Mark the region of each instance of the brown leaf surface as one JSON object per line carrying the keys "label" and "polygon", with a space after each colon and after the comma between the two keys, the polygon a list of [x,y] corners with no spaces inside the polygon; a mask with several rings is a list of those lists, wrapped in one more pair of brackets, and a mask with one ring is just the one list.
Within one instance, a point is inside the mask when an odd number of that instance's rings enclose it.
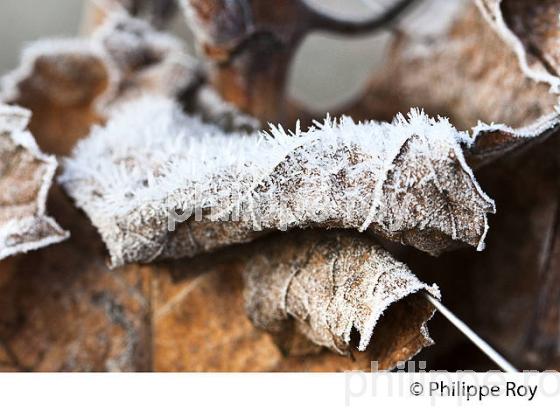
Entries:
{"label": "brown leaf surface", "polygon": [[516,52],[521,68],[528,77],[538,81],[548,83],[558,92],[560,83],[559,75],[560,61],[560,55],[558,51],[558,43],[560,36],[558,29],[558,11],[560,4],[559,0],[542,0],[538,1],[524,0],[477,0],[482,11],[496,31],[511,48]]}
{"label": "brown leaf surface", "polygon": [[[292,236],[289,241],[270,241],[264,246],[258,248],[258,253],[249,263],[244,273],[246,283],[245,296],[245,306],[252,321],[257,327],[270,331],[284,352],[295,355],[317,350],[318,346],[324,346],[340,354],[350,354],[353,342],[359,350],[364,351],[371,344],[370,351],[383,352],[384,364],[391,368],[399,361],[405,361],[425,346],[432,344],[425,325],[434,312],[433,306],[420,294],[426,290],[440,297],[437,287],[429,287],[418,280],[404,264],[398,262],[371,239],[346,233],[307,233]],[[378,332],[377,325],[384,312],[393,304],[400,320],[395,319],[394,333]],[[415,338],[410,336],[411,331],[417,331]],[[359,336],[359,342],[350,338]]]}
{"label": "brown leaf surface", "polygon": [[[560,327],[558,302],[560,298],[559,235],[558,223],[560,199],[560,163],[558,155],[560,145],[557,134],[548,140],[514,156],[507,156],[478,171],[478,178],[496,200],[499,211],[491,219],[492,228],[485,251],[476,255],[466,250],[444,255],[436,259],[414,254],[398,256],[417,274],[425,280],[437,280],[448,307],[463,319],[520,369],[558,370],[560,366],[559,343]],[[446,368],[471,369],[473,356],[464,355],[465,339],[452,330],[447,323],[438,329],[435,322],[430,328],[432,336],[438,341],[437,349],[429,349],[424,358],[436,368]]]}
{"label": "brown leaf surface", "polygon": [[[240,255],[258,255],[258,251],[245,248],[189,260],[141,267],[134,264],[109,272],[103,259],[103,246],[85,219],[59,192],[55,192],[51,203],[63,223],[70,228],[75,239],[11,261],[11,268],[2,262],[0,281],[0,370],[72,371],[322,371],[369,370],[373,359],[379,360],[379,369],[394,367],[395,361],[410,358],[425,341],[420,327],[429,313],[420,309],[413,298],[405,298],[389,308],[377,324],[373,343],[366,352],[353,351],[351,356],[343,356],[324,350],[315,354],[287,357],[279,350],[270,335],[254,327],[247,317],[244,308],[242,276],[245,264]],[[275,238],[289,243],[290,238]]]}
{"label": "brown leaf surface", "polygon": [[93,229],[58,188],[53,190],[50,200],[50,208],[63,225],[68,227],[72,234],[71,240],[8,261],[1,266],[0,287],[0,370],[33,371],[134,371],[149,370],[151,361],[149,322],[150,303],[149,299],[150,269],[132,266],[116,271],[110,271],[105,264],[102,245]]}
{"label": "brown leaf surface", "polygon": [[59,40],[45,41],[41,40],[30,45],[23,52],[20,67],[2,79],[2,100],[11,104],[17,104],[30,110],[33,114],[30,125],[30,129],[37,139],[39,146],[46,152],[57,154],[65,154],[69,152],[77,137],[87,134],[91,125],[102,121],[102,117],[95,102],[109,90],[112,80],[104,58],[101,52],[95,50],[87,41],[77,40]]}
{"label": "brown leaf surface", "polygon": [[[428,84],[443,84],[451,88],[450,95],[438,89],[431,95],[418,88],[425,100],[436,107],[447,107],[453,118],[468,118],[465,127],[471,127],[476,116],[468,113],[476,110],[485,122],[495,121],[521,128],[515,129],[502,125],[482,127],[489,135],[476,141],[472,151],[475,162],[489,158],[495,162],[477,171],[477,177],[481,184],[496,201],[498,212],[491,220],[492,229],[485,252],[475,255],[466,251],[433,260],[415,254],[402,257],[410,267],[424,278],[437,278],[450,308],[521,369],[558,369],[560,365],[559,346],[560,334],[559,307],[560,291],[558,226],[560,161],[556,111],[551,110],[558,97],[549,87],[557,82],[555,71],[551,69],[555,60],[553,46],[558,30],[557,17],[560,6],[551,1],[505,1],[484,1],[487,22],[474,10],[463,16],[454,26],[451,37],[472,44],[472,59],[476,62],[486,61],[478,79],[488,84],[480,90],[492,91],[493,107],[487,105],[489,100],[472,95],[468,101],[456,86],[458,79],[452,58],[455,50],[463,50],[456,56],[463,67],[468,67],[467,55],[461,47],[453,48],[453,41],[442,48],[433,64],[440,77],[426,80]],[[438,348],[430,351],[430,361],[444,367],[454,362],[461,368],[470,368],[471,357],[461,358],[465,343],[462,337],[456,338],[448,328],[438,334]],[[465,96],[470,94],[471,76],[465,75]],[[412,86],[400,103],[414,97]],[[438,65],[445,62],[449,69],[439,69]],[[526,148],[512,156],[513,150],[520,147]],[[487,21],[493,25],[497,33],[490,30]],[[422,70],[422,60],[414,60]],[[450,60],[443,58],[449,52]]]}
{"label": "brown leaf surface", "polygon": [[[57,195],[54,203],[68,219],[59,219],[84,239],[75,244],[65,243],[0,263],[0,301],[4,301],[0,315],[0,364],[2,369],[34,369],[229,370],[335,370],[368,369],[372,352],[358,352],[349,358],[326,352],[310,356],[284,358],[269,335],[254,328],[243,313],[242,263],[218,256],[141,268],[134,265],[110,273],[105,269],[102,244],[83,218]],[[557,97],[549,94],[548,85],[531,83],[518,68],[516,57],[472,10],[452,28],[451,40],[426,59],[406,53],[395,58],[403,64],[394,66],[385,84],[376,81],[370,98],[355,112],[371,117],[382,100],[389,116],[412,105],[428,105],[429,112],[446,113],[465,128],[471,128],[479,120],[508,124],[479,128],[485,133],[473,147],[474,165],[498,159],[493,166],[481,171],[481,182],[497,198],[500,212],[493,220],[496,233],[489,238],[488,252],[473,257],[462,254],[445,267],[430,259],[429,268],[448,275],[471,275],[474,296],[463,297],[466,289],[456,286],[458,300],[466,301],[459,313],[508,356],[531,367],[558,368],[558,302],[559,296],[557,235],[558,183],[557,143],[551,139],[518,157],[499,159],[503,154],[526,144],[519,137],[551,134],[558,123],[553,108]],[[528,59],[535,72],[555,67],[552,1],[537,7],[531,2],[502,1],[506,21],[530,51],[535,43],[541,48]],[[378,327],[400,325],[407,316],[383,316]],[[519,8],[528,18],[519,19],[515,12]],[[403,87],[387,90],[389,85],[401,82]],[[305,332],[325,334],[309,327]],[[407,78],[416,70],[419,78]],[[276,237],[276,243],[291,248]],[[389,354],[384,363],[394,362]],[[305,310],[293,310],[302,317]],[[279,252],[269,245],[270,254]],[[383,322],[386,317],[398,319]],[[218,339],[224,343],[208,343]],[[132,75],[132,84],[139,77]]]}
{"label": "brown leaf surface", "polygon": [[[132,266],[116,271],[110,271],[106,265],[103,247],[94,229],[88,222],[71,204],[67,197],[56,186],[50,196],[49,209],[72,233],[72,240],[48,248],[47,252],[38,251],[28,255],[22,255],[2,261],[0,265],[0,369],[22,371],[94,371],[123,370],[134,371],[151,369],[150,307],[149,292],[151,281],[151,269]],[[63,143],[70,148],[82,132],[87,132],[83,126],[74,131],[72,121],[59,123],[67,138]],[[41,127],[50,127],[48,122],[36,121],[39,143],[48,146],[50,133]]]}
{"label": "brown leaf surface", "polygon": [[[501,159],[479,173],[479,178],[496,200],[500,211],[492,220],[493,234],[489,236],[487,251],[476,258],[460,258],[451,265],[458,275],[469,278],[468,286],[472,295],[468,306],[458,304],[457,309],[468,322],[475,324],[481,335],[518,364],[518,368],[547,370],[560,368],[560,312],[558,302],[560,298],[560,265],[559,234],[560,187],[559,183],[560,165],[558,132],[556,130],[548,140],[532,146],[520,155],[510,156]],[[560,3],[552,1],[489,1],[480,1],[496,30],[517,53],[518,62],[527,76],[556,88],[558,83],[557,68],[557,47],[552,46],[558,41],[558,15]],[[443,287],[449,296],[463,293],[465,288],[455,289]],[[431,265],[432,269],[442,270],[441,267]]]}
{"label": "brown leaf surface", "polygon": [[321,371],[370,370],[370,354],[360,352],[353,357],[342,356],[326,351],[301,357],[285,357],[268,334],[255,328],[246,315],[243,304],[242,263],[214,255],[210,257],[198,258],[186,266],[184,262],[175,262],[159,266],[155,271],[153,331],[154,335],[154,371]]}
{"label": "brown leaf surface", "polygon": [[[48,252],[39,252],[6,261],[1,265],[0,280],[0,297],[2,305],[0,316],[0,369],[5,370],[70,371],[151,370],[151,350],[150,303],[151,269],[134,266],[111,272],[106,265],[104,248],[95,231],[59,189],[50,198],[50,209],[72,233],[73,240],[51,248]],[[34,58],[23,58],[35,70],[25,73],[24,66],[8,77],[8,84],[22,73],[22,82],[12,81],[13,87],[38,115],[33,124],[37,131],[39,144],[59,153],[69,151],[77,140],[88,132],[90,124],[99,120],[98,113],[93,118],[86,114],[83,118],[67,105],[77,100],[79,109],[87,113],[96,111],[99,100],[106,95],[106,88],[89,87],[90,73],[99,69],[101,84],[107,84],[108,60],[104,54],[92,49],[93,40],[56,43],[51,50],[43,44],[32,46]],[[71,120],[66,119],[65,113],[71,113]]]}
{"label": "brown leaf surface", "polygon": [[29,251],[62,241],[68,237],[68,233],[61,228],[54,220],[46,215],[46,199],[57,165],[56,158],[44,154],[40,151],[31,134],[26,130],[30,114],[27,110],[0,104],[0,259],[19,253]]}
{"label": "brown leaf surface", "polygon": [[[355,369],[369,370],[373,357],[380,360],[379,368],[390,368],[398,358],[407,358],[417,350],[393,350],[391,335],[404,331],[399,325],[415,313],[414,306],[403,300],[401,309],[390,309],[378,325],[378,329],[386,329],[388,346],[384,344],[376,350],[357,352],[348,357],[325,351],[300,357],[285,357],[268,334],[256,329],[247,318],[243,306],[242,262],[213,256],[208,258],[206,264],[194,261],[144,267],[133,265],[112,271],[108,270],[104,257],[105,251],[97,235],[82,214],[75,209],[59,190],[55,189],[51,196],[50,207],[57,218],[72,231],[73,240],[15,259],[3,261],[0,268],[0,369],[6,371],[140,371],[147,370],[170,371],[186,370],[197,371],[341,371]],[[414,340],[424,341],[419,325],[405,329],[411,333],[399,339],[399,343]]]}
{"label": "brown leaf surface", "polygon": [[[60,191],[55,189],[49,202],[53,212],[72,232],[74,240],[38,252],[2,262],[0,276],[0,370],[69,371],[148,370],[292,370],[341,371],[351,369],[369,369],[371,357],[368,353],[357,352],[354,357],[344,357],[327,352],[295,358],[285,358],[267,334],[254,328],[246,317],[243,307],[240,265],[219,263],[213,256],[211,266],[205,270],[196,266],[175,268],[160,264],[159,268],[131,266],[113,271],[107,270],[102,243],[84,217],[74,209]],[[64,44],[54,47],[52,55],[38,47],[37,57],[27,59],[33,69],[13,84],[20,97],[39,114],[34,123],[40,144],[57,153],[66,152],[88,130],[90,125],[99,121],[97,105],[107,94],[107,63],[106,56],[90,53],[85,43],[74,43],[77,50],[68,50]],[[138,78],[136,70],[143,65],[141,54],[124,55],[121,71],[131,74],[129,85]],[[81,87],[74,73],[86,76],[88,88]],[[179,303],[175,291],[181,296],[188,294],[190,303]],[[63,113],[71,113],[73,121],[64,121]],[[222,340],[219,350],[209,340]],[[187,277],[177,279],[177,270]],[[190,277],[200,278],[194,285]],[[174,272],[174,279],[170,280],[169,271]],[[141,61],[137,64],[127,65],[130,61]],[[114,37],[122,39],[124,32]]]}
{"label": "brown leaf surface", "polygon": [[269,231],[291,228],[319,227],[367,230],[380,236],[434,254],[466,243],[481,250],[487,230],[487,214],[494,211],[493,202],[484,194],[464,160],[460,144],[465,137],[444,120],[434,120],[414,111],[408,120],[401,116],[392,124],[367,123],[357,124],[347,117],[339,122],[327,121],[313,129],[291,135],[280,129],[272,129],[272,137],[249,138],[224,132],[183,114],[172,102],[150,98],[126,107],[79,145],[72,158],[65,162],[65,172],[61,179],[67,191],[86,212],[100,232],[108,248],[114,267],[131,262],[149,262],[157,259],[190,256],[249,241]]}
{"label": "brown leaf surface", "polygon": [[[268,334],[254,327],[245,315],[243,298],[245,262],[238,257],[239,249],[193,259],[188,266],[180,262],[156,265],[154,296],[154,369],[160,371],[333,371],[360,369],[370,370],[372,360],[379,360],[379,369],[393,368],[398,360],[407,360],[428,343],[423,328],[423,323],[431,316],[432,310],[421,297],[411,296],[403,298],[387,309],[378,322],[372,342],[364,353],[352,347],[350,356],[342,356],[316,346],[298,355],[285,356],[276,346],[273,338]],[[252,269],[262,266],[261,246],[244,248]],[[280,241],[287,244],[302,242],[306,236],[287,234],[284,239],[281,235],[270,239],[265,247],[270,249]],[[318,232],[310,237],[316,239],[324,236]],[[325,239],[332,238],[332,234],[326,234]],[[360,239],[370,244],[369,240]]]}
{"label": "brown leaf surface", "polygon": [[537,83],[522,70],[515,52],[502,40],[475,6],[469,6],[456,15],[447,34],[428,41],[412,33],[402,32],[395,41],[385,68],[375,75],[366,93],[356,104],[343,110],[358,119],[377,118],[384,119],[415,106],[423,107],[428,113],[447,115],[459,129],[473,129],[476,142],[465,153],[473,167],[486,164],[501,156],[545,138],[558,129],[559,117],[555,109],[559,97],[549,92],[549,84]]}
{"label": "brown leaf surface", "polygon": [[351,112],[359,118],[375,116],[375,108],[381,101],[393,110],[404,111],[416,106],[424,108],[427,112],[448,115],[458,128],[467,129],[474,127],[480,121],[488,123],[502,123],[515,128],[527,126],[540,118],[553,112],[558,97],[550,94],[548,84],[539,84],[525,75],[519,66],[516,55],[495,32],[475,6],[469,6],[457,16],[451,25],[448,33],[428,44],[406,32],[396,39],[385,68],[375,75],[365,96]]}

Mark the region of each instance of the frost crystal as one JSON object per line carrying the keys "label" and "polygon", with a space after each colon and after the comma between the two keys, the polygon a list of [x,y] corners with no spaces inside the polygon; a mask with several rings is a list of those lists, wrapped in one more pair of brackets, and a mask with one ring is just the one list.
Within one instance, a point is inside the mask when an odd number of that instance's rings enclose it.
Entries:
{"label": "frost crystal", "polygon": [[[231,244],[248,241],[267,231],[297,227],[351,228],[371,231],[381,236],[435,254],[459,243],[466,243],[481,249],[487,231],[486,214],[494,211],[494,203],[482,192],[464,159],[461,144],[472,143],[468,135],[453,128],[445,118],[432,119],[415,109],[406,117],[400,115],[391,123],[356,123],[346,116],[338,120],[327,119],[304,132],[297,126],[295,132],[286,132],[280,127],[271,127],[270,132],[257,135],[227,134],[216,127],[202,123],[198,118],[185,115],[174,102],[158,97],[147,97],[118,109],[104,127],[95,127],[89,138],[79,143],[72,157],[65,162],[65,170],[61,180],[67,191],[86,212],[99,230],[110,252],[113,266],[135,261],[147,262],[159,258],[190,256]],[[175,227],[175,221],[185,222]]]}

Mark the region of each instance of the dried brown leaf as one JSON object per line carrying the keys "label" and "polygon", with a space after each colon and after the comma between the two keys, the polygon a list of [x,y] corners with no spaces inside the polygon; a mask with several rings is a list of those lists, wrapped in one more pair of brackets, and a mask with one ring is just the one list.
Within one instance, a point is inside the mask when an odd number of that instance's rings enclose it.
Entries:
{"label": "dried brown leaf", "polygon": [[30,124],[30,129],[36,137],[39,145],[46,152],[58,154],[69,153],[77,137],[88,133],[91,124],[100,122],[102,118],[96,104],[99,98],[107,92],[112,81],[102,53],[85,40],[41,40],[32,44],[23,51],[20,67],[2,78],[2,87],[1,100],[13,104],[17,104],[30,110],[33,114]]}
{"label": "dried brown leaf", "polygon": [[69,235],[54,220],[46,215],[46,201],[48,193],[57,165],[56,159],[41,152],[32,136],[26,129],[30,115],[28,111],[20,108],[0,104],[0,259],[19,253],[43,247],[66,239]]}
{"label": "dried brown leaf", "polygon": [[[379,360],[379,369],[389,368],[397,360],[413,353],[399,350],[398,345],[416,346],[411,340],[423,341],[419,324],[405,329],[400,325],[410,320],[416,311],[408,309],[408,298],[389,308],[376,327],[376,340],[382,341],[376,350],[354,351],[351,357],[339,355],[324,349],[321,353],[286,357],[277,347],[269,334],[254,327],[244,311],[242,274],[246,263],[238,257],[256,255],[250,248],[206,256],[192,260],[146,266],[131,265],[111,271],[105,266],[103,245],[85,218],[60,191],[56,190],[51,199],[56,215],[71,231],[73,240],[26,255],[0,262],[0,370],[37,371],[325,371],[370,370],[372,360]],[[407,332],[393,344],[392,335],[398,334],[396,328]],[[291,241],[289,236],[280,240]]]}
{"label": "dried brown leaf", "polygon": [[189,264],[179,261],[154,265],[153,311],[154,359],[154,371],[326,371],[371,370],[373,360],[377,360],[379,369],[390,369],[398,360],[406,360],[426,343],[421,324],[430,316],[431,309],[414,295],[405,298],[390,306],[377,324],[374,339],[366,351],[362,352],[353,347],[350,355],[340,355],[316,346],[304,355],[285,355],[278,347],[269,333],[255,328],[244,312],[243,277],[248,263],[253,265],[261,259],[259,253],[264,247],[270,249],[279,243],[292,243],[298,236],[291,233],[268,238],[263,243],[201,256],[190,260]]}
{"label": "dried brown leaf", "polygon": [[[555,2],[514,1],[490,2],[486,5],[495,5],[483,11],[485,18],[474,8],[458,17],[448,37],[441,39],[441,44],[426,55],[405,59],[401,48],[395,60],[402,62],[402,78],[406,83],[405,70],[411,74],[409,86],[399,104],[416,103],[415,89],[428,106],[447,113],[466,128],[472,127],[478,119],[502,124],[482,126],[480,135],[466,155],[470,163],[477,165],[492,161],[492,165],[479,169],[476,177],[496,202],[499,212],[492,219],[492,230],[485,252],[475,255],[465,250],[435,259],[411,253],[403,257],[415,273],[437,280],[451,308],[521,369],[558,369],[560,362],[558,342],[560,331],[558,302],[560,293],[558,245],[559,165],[558,116],[554,107],[558,99],[554,89],[554,71],[543,69],[542,59],[536,58],[538,54],[547,55],[557,31],[557,14],[560,8],[550,6]],[[452,331],[446,322],[440,333],[432,332],[438,339],[438,349],[431,349],[429,359],[435,367],[471,368],[471,357],[464,357],[466,343],[463,336]],[[435,90],[431,95],[419,81],[412,81],[416,69]],[[518,148],[527,148],[516,155],[508,155]],[[369,96],[372,108],[375,94]],[[437,72],[431,78],[430,67]],[[390,83],[397,91],[399,83]],[[523,55],[529,63],[524,68]]]}
{"label": "dried brown leaf", "polygon": [[560,5],[559,0],[543,0],[539,1],[523,0],[477,0],[478,5],[490,24],[516,54],[521,68],[526,75],[536,81],[548,83],[556,92],[560,91],[560,80],[559,76],[560,58],[557,45],[560,35],[557,28],[558,24],[558,12]]}
{"label": "dried brown leaf", "polygon": [[20,66],[2,78],[0,100],[25,107],[33,112],[30,129],[36,136],[41,148],[49,153],[68,154],[78,138],[88,133],[91,125],[104,122],[107,110],[113,105],[148,92],[176,98],[194,83],[198,83],[198,69],[194,61],[184,53],[181,43],[172,36],[157,32],[146,23],[123,14],[117,14],[109,16],[106,22],[87,39],[62,39],[40,40],[31,44],[23,51]]}
{"label": "dried brown leaf", "polygon": [[[414,254],[400,256],[415,273],[428,280],[437,280],[449,307],[519,368],[544,370],[560,368],[559,339],[560,330],[559,311],[560,286],[559,249],[560,162],[558,157],[560,139],[552,137],[515,156],[506,156],[479,170],[477,177],[496,201],[499,211],[492,219],[492,234],[488,236],[487,246],[484,252],[474,255],[467,250],[445,255],[436,259]],[[427,361],[440,369],[455,365],[460,369],[470,368],[471,357],[464,357],[461,352],[468,345],[463,336],[452,330],[446,323],[437,330],[434,322],[430,332],[438,342],[437,349],[429,349]]]}
{"label": "dried brown leaf", "polygon": [[150,300],[151,269],[132,265],[116,271],[110,271],[105,264],[103,246],[94,229],[58,187],[53,187],[49,200],[49,207],[58,220],[71,231],[71,240],[30,253],[5,260],[6,265],[0,265],[0,327],[0,371],[146,371],[151,369]]}
{"label": "dried brown leaf", "polygon": [[153,350],[154,370],[159,371],[327,371],[370,370],[372,357],[368,352],[358,352],[352,357],[341,356],[326,350],[316,354],[286,357],[277,347],[269,334],[254,327],[247,317],[243,305],[243,284],[242,275],[244,263],[231,257],[214,254],[210,257],[198,258],[190,263],[178,262],[162,265],[155,265],[153,297]]}
{"label": "dried brown leaf", "polygon": [[552,135],[556,134],[560,128],[560,115],[555,111],[550,114],[542,117],[526,127],[520,128],[512,128],[503,124],[480,124],[474,128],[474,143],[466,150],[465,155],[468,163],[475,168],[488,164],[504,156],[509,155],[515,152],[528,149],[535,144],[540,143]]}
{"label": "dried brown leaf", "polygon": [[477,8],[471,5],[452,15],[448,30],[435,38],[426,39],[414,32],[403,32],[396,39],[387,64],[374,78],[364,98],[352,107],[342,110],[358,118],[386,118],[415,105],[422,107],[428,112],[448,115],[459,129],[473,129],[475,141],[466,154],[470,163],[475,166],[486,164],[514,150],[546,138],[559,128],[559,116],[555,108],[559,96],[551,94],[549,84],[535,82],[519,64],[517,55],[495,32]]}
{"label": "dried brown leaf", "polygon": [[86,39],[65,39],[41,40],[31,44],[23,52],[20,66],[2,78],[0,100],[26,107],[34,113],[30,126],[43,150],[51,153],[68,154],[78,138],[88,133],[92,125],[103,123],[110,111],[120,104],[136,99],[145,94],[159,95],[179,100],[187,111],[199,114],[206,120],[217,124],[228,130],[256,130],[259,126],[258,121],[242,114],[233,106],[223,101],[212,88],[205,85],[204,75],[197,62],[185,53],[181,41],[170,35],[156,31],[149,24],[121,12],[108,15],[101,26]]}
{"label": "dried brown leaf", "polygon": [[290,100],[286,87],[289,77],[291,63],[298,49],[307,35],[314,31],[329,32],[345,35],[357,35],[382,30],[394,22],[413,4],[415,0],[398,0],[380,6],[370,18],[354,20],[339,18],[304,0],[282,1],[271,8],[269,0],[180,0],[198,48],[206,58],[209,81],[223,98],[245,112],[265,123],[278,123],[291,127],[296,120],[308,120],[306,111],[299,103]]}
{"label": "dried brown leaf", "polygon": [[[455,309],[498,349],[523,369],[558,369],[560,365],[560,314],[558,302],[560,298],[560,251],[559,247],[560,171],[559,144],[557,128],[544,129],[544,134],[554,135],[544,142],[544,137],[532,142],[529,149],[517,156],[505,156],[479,172],[477,176],[496,200],[500,210],[492,222],[494,234],[489,237],[486,252],[473,259],[470,255],[459,255],[448,261],[430,261],[428,268],[442,272],[452,270],[454,274],[469,279],[460,287],[442,285],[447,297],[455,301]],[[516,59],[510,63],[527,77],[542,83],[539,87],[556,93],[558,84],[557,65],[558,17],[560,3],[553,1],[489,1],[478,1],[488,21],[505,42],[504,49],[514,49],[510,54]],[[534,103],[537,107],[547,98],[534,95]],[[495,136],[510,144],[503,132]],[[469,289],[470,299],[463,298],[465,288]]]}
{"label": "dried brown leaf", "polygon": [[494,211],[493,203],[482,191],[464,160],[460,144],[466,137],[444,120],[434,120],[414,111],[407,121],[402,116],[392,124],[369,123],[357,124],[347,117],[339,123],[328,120],[314,129],[290,135],[280,129],[272,129],[272,136],[250,137],[228,134],[183,114],[169,101],[148,98],[124,109],[77,147],[73,157],[65,162],[65,173],[61,179],[67,191],[86,212],[100,232],[108,248],[113,266],[136,261],[148,262],[158,258],[175,258],[194,255],[232,244],[246,242],[268,231],[298,227],[334,227],[367,230],[383,237],[435,254],[459,244],[468,244],[482,249],[487,229],[487,213]]}
{"label": "dried brown leaf", "polygon": [[[398,262],[371,239],[363,236],[339,233],[305,233],[290,238],[290,241],[270,241],[265,245],[258,248],[258,252],[248,264],[244,276],[246,282],[245,303],[249,316],[256,326],[271,332],[285,353],[298,354],[316,350],[318,346],[326,347],[340,354],[349,354],[353,346],[363,351],[371,345],[371,350],[381,350],[384,354],[384,360],[392,360],[393,367],[399,361],[407,360],[424,347],[431,344],[425,324],[433,314],[434,308],[422,295],[423,290],[439,296],[437,287],[429,287],[418,280],[404,264]],[[403,309],[391,334],[381,332],[377,339],[377,325],[382,315],[393,303],[395,310]],[[410,338],[411,329],[415,329],[417,337]],[[359,342],[350,338],[359,335]]]}
{"label": "dried brown leaf", "polygon": [[[239,270],[229,275],[220,274],[215,258],[209,272],[200,273],[196,268],[182,267],[181,271],[200,279],[194,284],[189,280],[179,281],[166,275],[167,266],[156,277],[154,268],[131,266],[112,272],[107,271],[103,259],[103,246],[81,214],[57,191],[51,198],[57,215],[73,232],[76,240],[10,261],[10,266],[3,265],[0,280],[0,369],[5,370],[173,370],[183,366],[183,370],[332,370],[368,369],[372,358],[379,358],[382,369],[393,366],[397,357],[408,357],[408,347],[415,349],[425,341],[420,325],[407,328],[407,338],[402,333],[393,347],[394,327],[404,323],[406,309],[401,308],[381,319],[377,328],[387,328],[386,344],[373,357],[371,352],[355,352],[353,359],[324,352],[295,359],[283,357],[268,335],[255,329],[243,315],[241,276]],[[103,121],[107,104],[114,106],[146,90],[176,97],[176,92],[184,83],[171,84],[161,80],[178,75],[181,81],[185,79],[168,58],[167,50],[150,34],[147,38],[141,28],[127,21],[104,33],[100,31],[93,40],[55,45],[43,55],[41,50],[10,78],[14,101],[21,99],[38,113],[34,126],[40,136],[40,144],[52,152],[64,153],[95,124]],[[217,115],[209,113],[220,120],[236,110],[221,110]],[[187,296],[190,303],[177,303],[175,296]],[[179,295],[162,294],[167,287],[177,290]],[[218,349],[208,340],[221,340]],[[222,267],[222,270],[236,270],[235,266]],[[201,100],[213,100],[196,96]],[[398,348],[404,342],[404,350]]]}

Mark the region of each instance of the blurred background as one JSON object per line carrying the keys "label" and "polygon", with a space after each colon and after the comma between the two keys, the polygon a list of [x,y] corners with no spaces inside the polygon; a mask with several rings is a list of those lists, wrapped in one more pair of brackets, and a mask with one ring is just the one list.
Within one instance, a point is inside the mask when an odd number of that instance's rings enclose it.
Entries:
{"label": "blurred background", "polygon": [[[385,33],[357,38],[343,38],[316,33],[307,38],[300,50],[294,65],[290,85],[290,93],[297,99],[312,107],[319,108],[326,108],[348,100],[362,89],[371,72],[382,58],[384,49],[390,35]],[[79,32],[86,0],[0,0],[0,74],[3,74],[17,66],[21,49],[29,42],[44,37],[65,37],[77,35]],[[312,4],[342,16],[358,19],[366,18],[393,0],[307,0]],[[173,31],[185,39],[188,50],[194,52],[190,43],[188,29],[182,16],[178,16],[173,25]]]}
{"label": "blurred background", "polygon": [[84,0],[0,0],[0,72],[4,73],[8,70],[14,68],[18,62],[19,50],[28,42],[42,37],[63,36],[71,36],[76,34],[79,29]]}

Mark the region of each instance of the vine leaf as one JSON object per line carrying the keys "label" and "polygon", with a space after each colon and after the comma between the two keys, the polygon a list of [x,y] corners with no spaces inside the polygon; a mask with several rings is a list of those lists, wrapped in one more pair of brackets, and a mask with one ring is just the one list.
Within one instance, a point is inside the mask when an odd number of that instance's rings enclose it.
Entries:
{"label": "vine leaf", "polygon": [[46,215],[46,201],[48,193],[57,165],[56,158],[44,154],[40,151],[31,134],[26,129],[30,115],[28,111],[20,108],[0,104],[0,259],[19,253],[37,249],[66,239],[69,235],[51,218]]}
{"label": "vine leaf", "polygon": [[[386,251],[368,237],[339,232],[324,233],[308,232],[291,237],[289,241],[271,241],[261,246],[249,263],[245,271],[245,304],[249,316],[255,325],[272,333],[284,352],[292,354],[303,354],[315,351],[322,346],[341,354],[350,354],[354,342],[359,351],[383,351],[383,359],[388,367],[395,366],[397,362],[407,360],[424,347],[432,343],[425,325],[434,312],[434,308],[419,292],[428,291],[439,298],[439,289],[435,286],[429,287],[418,280],[405,265],[397,261]],[[355,330],[360,336],[359,342],[351,339]],[[382,322],[381,317],[385,314],[391,318]],[[388,320],[393,322],[389,328],[384,327]]]}

